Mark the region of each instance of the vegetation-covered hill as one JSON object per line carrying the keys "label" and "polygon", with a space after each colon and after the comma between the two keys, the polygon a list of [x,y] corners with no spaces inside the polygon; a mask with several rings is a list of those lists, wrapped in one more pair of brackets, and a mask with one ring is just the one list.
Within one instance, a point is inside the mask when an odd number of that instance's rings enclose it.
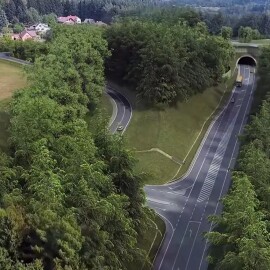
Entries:
{"label": "vegetation-covered hill", "polygon": [[120,137],[109,135],[105,126],[107,122],[97,110],[91,110],[96,119],[89,128],[84,119],[89,107],[94,108],[99,101],[104,87],[104,58],[109,55],[106,42],[102,37],[102,29],[87,26],[59,26],[54,29],[54,38],[48,45],[46,55],[37,56],[34,65],[28,69],[28,77],[31,82],[30,86],[16,93],[11,104],[10,146],[8,155],[0,152],[0,270],[21,269],[44,269],[53,270],[70,269],[74,270],[93,269],[126,269],[126,265],[136,260],[145,260],[145,253],[136,246],[137,240],[144,230],[151,215],[149,210],[144,205],[145,201],[142,186],[142,177],[133,171],[134,160],[131,154],[125,147]]}
{"label": "vegetation-covered hill", "polygon": [[153,105],[162,104],[172,104],[179,100],[186,100],[194,94],[204,91],[207,87],[217,84],[221,81],[222,76],[228,68],[233,53],[233,49],[229,42],[221,37],[211,36],[208,31],[206,25],[202,22],[195,21],[192,16],[192,20],[184,20],[175,23],[161,18],[158,23],[150,19],[144,20],[125,20],[121,22],[113,24],[107,31],[107,38],[112,55],[107,63],[108,73],[112,76],[122,79],[135,86],[138,98],[147,102]]}

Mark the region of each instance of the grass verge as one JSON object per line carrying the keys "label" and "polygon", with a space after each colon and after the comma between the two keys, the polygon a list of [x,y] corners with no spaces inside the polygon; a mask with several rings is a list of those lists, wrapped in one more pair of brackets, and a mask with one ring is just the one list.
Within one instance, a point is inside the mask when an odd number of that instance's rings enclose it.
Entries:
{"label": "grass verge", "polygon": [[146,175],[147,183],[148,184],[162,184],[164,183],[164,179],[172,179],[179,167],[179,165],[166,157],[157,152],[149,152],[145,153],[136,153],[136,157],[141,161],[137,164],[136,170],[141,171],[147,172],[147,177]]}
{"label": "grass verge", "polygon": [[111,117],[111,116],[113,112],[113,108],[108,96],[105,94],[103,94],[101,100],[101,106],[104,110],[106,115],[108,116],[106,117]]}
{"label": "grass verge", "polygon": [[[202,127],[201,132],[198,136],[197,139],[194,144],[190,150],[190,151],[186,157],[185,164],[183,164],[180,168],[178,172],[175,176],[174,179],[178,179],[182,177],[187,171],[190,166],[193,159],[199,147],[210,124],[213,119],[222,109],[226,103],[231,93],[231,88],[232,90],[235,80],[236,74],[234,74],[229,80],[227,83],[227,89],[228,90],[224,89],[224,95],[220,97],[222,98],[220,100],[220,104],[216,104],[218,106],[216,110],[213,110],[213,115],[211,116],[207,119]],[[225,87],[223,86],[221,85],[221,87]]]}
{"label": "grass verge", "polygon": [[27,84],[26,76],[24,76],[23,70],[21,65],[16,63],[15,63],[0,59],[0,64],[0,148],[3,152],[8,150],[8,142],[9,132],[8,130],[10,118],[9,113],[9,105],[10,99],[15,90],[25,87]]}
{"label": "grass verge", "polygon": [[154,220],[152,224],[145,233],[144,236],[139,238],[137,246],[140,248],[145,250],[148,258],[145,259],[145,262],[137,262],[135,261],[126,267],[130,270],[151,270],[152,268],[152,263],[147,263],[147,261],[152,262],[153,262],[156,255],[158,251],[164,236],[166,228],[165,224],[161,218],[157,215],[156,215]]}
{"label": "grass verge", "polygon": [[[102,114],[109,120],[112,114],[113,110],[113,109],[112,105],[107,95],[105,94],[103,94],[100,100],[100,104],[98,105],[98,109],[102,111]],[[91,130],[91,126],[95,121],[95,114],[88,112],[85,117],[85,121],[86,121],[88,125],[90,130]]]}

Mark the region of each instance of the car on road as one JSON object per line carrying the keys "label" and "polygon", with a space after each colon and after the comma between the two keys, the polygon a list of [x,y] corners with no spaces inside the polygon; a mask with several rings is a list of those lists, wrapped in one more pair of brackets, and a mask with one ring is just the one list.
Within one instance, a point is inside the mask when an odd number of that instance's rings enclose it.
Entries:
{"label": "car on road", "polygon": [[235,99],[233,97],[231,100],[231,103],[234,103],[235,101]]}
{"label": "car on road", "polygon": [[120,125],[117,127],[117,131],[121,131],[125,128],[121,125]]}

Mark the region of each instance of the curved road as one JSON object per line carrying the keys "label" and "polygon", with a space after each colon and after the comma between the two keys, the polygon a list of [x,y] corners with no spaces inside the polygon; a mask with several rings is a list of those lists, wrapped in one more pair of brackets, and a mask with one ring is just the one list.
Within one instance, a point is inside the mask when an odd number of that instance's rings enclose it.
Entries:
{"label": "curved road", "polygon": [[[251,67],[240,65],[240,73],[244,76],[243,86],[238,88],[234,88],[230,101],[216,117],[210,126],[188,171],[184,177],[173,183],[161,186],[146,186],[145,189],[147,196],[148,205],[156,211],[166,221],[166,234],[162,245],[154,261],[154,270],[206,270],[208,266],[206,259],[208,245],[206,241],[203,237],[203,233],[211,230],[212,224],[208,222],[207,216],[221,213],[222,207],[219,201],[227,192],[230,185],[231,177],[230,169],[233,168],[239,148],[238,136],[243,130],[250,108],[253,95],[255,80],[255,75],[249,71]],[[231,102],[233,98],[236,102]]]}
{"label": "curved road", "polygon": [[[155,210],[166,222],[166,233],[163,242],[154,262],[154,270],[206,270],[208,266],[206,259],[207,253],[208,243],[203,237],[203,233],[210,231],[213,225],[207,218],[209,215],[221,213],[222,207],[219,201],[227,192],[231,181],[231,174],[230,170],[234,167],[239,148],[238,135],[242,133],[244,125],[246,124],[251,105],[255,84],[255,73],[250,73],[251,67],[249,66],[240,65],[240,72],[244,78],[243,86],[239,88],[234,88],[230,101],[215,118],[210,125],[190,167],[184,177],[172,183],[160,186],[146,186],[145,191],[147,195],[147,202],[148,206]],[[112,133],[116,132],[119,125],[124,126],[120,133],[124,133],[132,117],[132,107],[125,97],[110,87],[106,87],[106,92],[110,97],[113,104],[113,114],[111,118],[109,128]],[[27,62],[6,56],[0,53],[1,58],[26,64]],[[233,98],[234,102],[230,102]]]}
{"label": "curved road", "polygon": [[117,132],[117,127],[122,125],[123,129],[124,130],[119,131],[120,134],[123,134],[128,126],[131,120],[132,116],[132,109],[131,105],[127,99],[121,94],[111,87],[107,85],[106,89],[106,93],[110,98],[110,100],[113,106],[113,112],[109,125],[109,130],[113,133]]}

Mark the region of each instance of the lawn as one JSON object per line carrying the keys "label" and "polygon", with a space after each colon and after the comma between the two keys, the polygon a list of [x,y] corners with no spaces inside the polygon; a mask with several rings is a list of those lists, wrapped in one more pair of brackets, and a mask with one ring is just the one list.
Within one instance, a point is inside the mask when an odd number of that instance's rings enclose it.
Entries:
{"label": "lawn", "polygon": [[177,163],[172,161],[166,157],[157,152],[149,152],[145,153],[136,153],[136,157],[138,158],[140,162],[138,163],[136,168],[139,172],[143,171],[147,173],[146,179],[148,184],[160,184],[164,183],[164,179],[172,179],[174,176],[179,167]]}
{"label": "lawn", "polygon": [[4,60],[0,60],[0,147],[3,151],[7,151],[7,140],[9,135],[8,131],[9,121],[9,102],[11,97],[15,90],[25,87],[27,85],[26,76],[24,75],[23,70],[21,66],[15,63],[9,62]]}
{"label": "lawn", "polygon": [[[147,173],[146,184],[162,184],[171,180],[176,176],[182,175],[188,168],[205,133],[212,118],[210,117],[216,110],[219,105],[226,100],[232,88],[232,83],[233,79],[227,83],[227,90],[224,83],[212,88],[207,89],[202,93],[196,95],[186,102],[179,103],[175,106],[164,109],[156,109],[147,107],[143,104],[134,102],[135,98],[133,93],[124,86],[120,86],[112,85],[121,92],[125,94],[130,101],[134,109],[132,120],[125,134],[125,139],[129,148],[133,148],[138,161],[137,170]],[[173,158],[171,160],[158,152],[143,152],[151,149],[156,147]],[[185,161],[184,165],[180,164]]]}
{"label": "lawn", "polygon": [[111,117],[112,113],[113,113],[113,109],[112,104],[110,101],[109,97],[105,94],[104,93],[101,99],[101,106],[105,111],[105,115],[106,113],[107,117]]}

